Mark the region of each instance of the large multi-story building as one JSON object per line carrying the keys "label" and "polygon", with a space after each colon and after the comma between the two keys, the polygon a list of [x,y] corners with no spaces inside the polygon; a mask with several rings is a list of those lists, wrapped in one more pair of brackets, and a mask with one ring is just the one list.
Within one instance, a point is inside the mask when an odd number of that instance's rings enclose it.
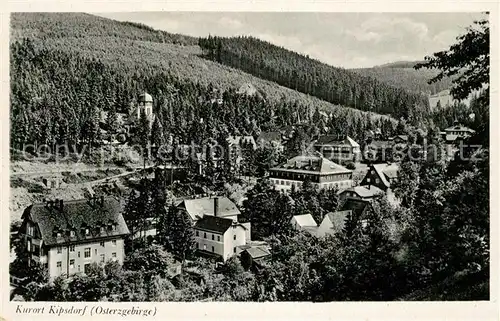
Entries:
{"label": "large multi-story building", "polygon": [[124,238],[130,233],[121,212],[120,202],[113,198],[106,198],[102,197],[89,199],[70,201],[57,200],[29,206],[22,215],[22,224],[20,228],[20,234],[29,256],[29,264],[34,261],[43,264],[48,270],[50,279],[63,275],[67,276],[78,273],[85,273],[92,263],[103,263],[109,260],[115,260],[122,263],[124,258]]}
{"label": "large multi-story building", "polygon": [[292,158],[285,163],[270,169],[270,173],[269,178],[278,190],[285,191],[289,191],[294,187],[297,189],[301,188],[303,182],[308,181],[320,189],[331,189],[335,188],[341,190],[349,188],[353,186],[352,175],[352,171],[321,156],[306,155],[302,156],[297,156]]}

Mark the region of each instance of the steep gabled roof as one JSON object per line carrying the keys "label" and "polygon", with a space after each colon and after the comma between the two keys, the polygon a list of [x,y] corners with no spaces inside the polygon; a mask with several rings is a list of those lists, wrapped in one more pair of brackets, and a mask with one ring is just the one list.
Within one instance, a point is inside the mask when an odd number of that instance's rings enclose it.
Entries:
{"label": "steep gabled roof", "polygon": [[300,227],[311,226],[317,226],[317,224],[311,214],[306,214],[302,215],[298,215],[292,216]]}
{"label": "steep gabled roof", "polygon": [[[214,197],[203,197],[205,198],[189,199],[185,200],[180,203],[177,207],[185,208],[192,220],[198,220],[196,219],[206,216],[204,215],[214,216]],[[229,198],[225,197],[218,197],[218,212],[217,216],[222,217],[240,215],[241,213],[237,207]]]}
{"label": "steep gabled roof", "polygon": [[399,169],[399,165],[395,163],[390,163],[392,164],[374,164],[373,167],[381,179],[382,183],[388,188],[390,187],[390,183],[388,179],[392,179],[397,177]]}
{"label": "steep gabled roof", "polygon": [[[129,230],[121,213],[122,208],[120,203],[117,199],[111,198],[104,198],[103,202],[100,200],[85,200],[64,201],[61,209],[60,203],[48,206],[44,203],[40,204],[34,204],[26,209],[23,218],[30,216],[32,221],[37,224],[43,241],[47,245],[53,245],[69,243],[74,243],[113,236],[121,236],[129,234]],[[109,224],[114,225],[115,229],[108,229]],[[89,228],[89,234],[85,235],[85,228]],[[70,236],[71,229],[75,233],[73,237]],[[105,227],[103,232],[100,231],[100,226]],[[56,236],[59,231],[60,237]]]}
{"label": "steep gabled roof", "polygon": [[220,217],[210,216],[205,216],[198,220],[195,224],[194,228],[196,229],[223,234],[232,226],[233,222],[231,219],[224,218]]}

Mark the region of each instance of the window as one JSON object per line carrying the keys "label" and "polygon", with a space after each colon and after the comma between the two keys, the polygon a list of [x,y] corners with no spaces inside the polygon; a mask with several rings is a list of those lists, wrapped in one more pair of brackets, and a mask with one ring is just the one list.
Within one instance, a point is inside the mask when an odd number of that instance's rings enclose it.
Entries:
{"label": "window", "polygon": [[112,245],[115,246],[117,245],[117,241],[116,240],[112,240]]}
{"label": "window", "polygon": [[86,275],[89,271],[90,265],[90,263],[86,263],[88,264],[84,264],[84,272]]}
{"label": "window", "polygon": [[105,254],[101,254],[101,256],[100,254],[101,262],[105,262]]}
{"label": "window", "polygon": [[57,261],[57,268],[60,273],[62,270],[62,262],[61,261]]}
{"label": "window", "polygon": [[80,251],[78,251],[78,257],[80,257]]}
{"label": "window", "polygon": [[105,242],[103,241],[101,241],[100,244],[101,247],[104,247],[105,246]]}
{"label": "window", "polygon": [[199,243],[196,243],[196,247],[198,250],[199,246]]}
{"label": "window", "polygon": [[376,184],[380,183],[380,182],[379,178],[376,178],[375,181]]}
{"label": "window", "polygon": [[89,235],[90,231],[87,227],[85,230],[85,235]]}
{"label": "window", "polygon": [[220,236],[217,236],[217,241],[221,242],[220,241]]}
{"label": "window", "polygon": [[57,248],[57,254],[61,254],[62,252],[62,248],[63,247],[59,246]]}
{"label": "window", "polygon": [[198,238],[199,234],[199,231],[196,231],[196,235]]}
{"label": "window", "polygon": [[59,232],[57,232],[57,237],[61,237],[61,233]]}
{"label": "window", "polygon": [[80,265],[78,265],[78,266],[78,270],[80,273],[81,269]]}
{"label": "window", "polygon": [[75,250],[75,245],[70,245],[69,247],[69,251],[72,252],[76,251]]}
{"label": "window", "polygon": [[29,225],[27,229],[27,234],[30,236],[34,236],[34,230],[33,226]]}
{"label": "window", "polygon": [[233,235],[233,240],[236,240],[236,235]]}
{"label": "window", "polygon": [[105,231],[104,227],[101,226],[100,229],[100,233],[104,233]]}
{"label": "window", "polygon": [[115,259],[116,259],[117,255],[117,253],[115,252],[112,253],[112,258]]}
{"label": "window", "polygon": [[76,231],[72,230],[70,232],[70,237],[74,237],[75,236],[75,232]]}
{"label": "window", "polygon": [[214,246],[212,246],[212,252],[214,252]]}
{"label": "window", "polygon": [[97,255],[98,250],[96,248],[95,251],[95,255]]}
{"label": "window", "polygon": [[206,231],[204,234],[204,237],[206,240],[207,236]]}
{"label": "window", "polygon": [[206,246],[207,247],[205,243],[203,246],[203,250],[206,250]]}
{"label": "window", "polygon": [[91,256],[91,248],[85,248],[84,251],[84,258],[90,258]]}
{"label": "window", "polygon": [[233,247],[233,253],[236,253],[236,247]]}
{"label": "window", "polygon": [[74,259],[71,259],[69,265],[70,265],[70,269],[74,269],[75,261]]}
{"label": "window", "polygon": [[215,238],[215,235],[213,233],[212,235],[212,240],[216,239]]}

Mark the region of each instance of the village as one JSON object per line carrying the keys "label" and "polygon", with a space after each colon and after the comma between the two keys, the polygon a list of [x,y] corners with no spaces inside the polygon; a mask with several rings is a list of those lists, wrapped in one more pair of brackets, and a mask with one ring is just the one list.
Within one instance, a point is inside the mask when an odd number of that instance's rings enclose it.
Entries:
{"label": "village", "polygon": [[[222,153],[213,148],[192,153],[194,159],[167,163],[163,161],[124,173],[116,172],[113,184],[109,178],[102,178],[92,187],[86,186],[86,197],[79,199],[47,199],[43,202],[31,204],[23,209],[20,224],[12,232],[11,237],[19,241],[15,244],[26,251],[27,265],[38,264],[46,269],[50,280],[60,277],[70,278],[75,275],[89,273],[93,264],[102,266],[110,261],[122,264],[131,250],[127,249],[126,242],[144,241],[148,244],[157,244],[159,219],[158,213],[140,213],[146,209],[139,208],[135,218],[125,214],[127,203],[126,197],[103,193],[96,194],[93,190],[103,186],[117,186],[118,177],[134,176],[127,181],[143,179],[154,181],[161,176],[170,182],[164,186],[166,190],[185,181],[189,171],[212,180],[216,178],[213,169],[229,167],[231,172],[244,177],[250,189],[259,179],[268,180],[275,190],[284,195],[298,191],[306,183],[315,190],[331,190],[338,196],[337,210],[326,213],[318,222],[310,212],[292,216],[288,223],[294,231],[321,238],[342,232],[348,220],[354,218],[359,226],[366,227],[368,223],[366,217],[374,200],[383,197],[396,207],[399,201],[391,188],[398,179],[399,159],[393,155],[395,150],[408,151],[409,136],[402,134],[385,138],[378,128],[369,132],[367,141],[360,144],[348,136],[327,134],[315,137],[310,148],[261,172],[261,176],[245,176],[246,157],[260,146],[266,146],[282,156],[286,154],[287,143],[300,123],[282,131],[263,132],[258,136],[228,136]],[[188,193],[164,203],[164,214],[172,208],[186,218],[192,231],[195,255],[209,258],[217,266],[236,256],[247,270],[259,271],[272,256],[273,249],[265,240],[252,238],[252,223],[240,217],[246,194],[242,193],[236,197],[225,192],[205,190],[200,193]],[[125,136],[138,130],[133,126],[144,116],[151,125],[155,116],[153,109],[153,97],[147,93],[139,95],[137,106],[130,115],[118,115],[121,122],[131,118],[137,122],[129,122],[118,135],[108,136],[103,144],[124,144]],[[475,132],[457,123],[439,133],[449,157],[458,149],[459,143]],[[185,257],[173,256],[169,264],[170,278],[185,273]],[[49,175],[43,179],[44,189],[65,189],[60,176]],[[13,289],[22,283],[22,277],[10,276]],[[184,151],[195,147],[186,145],[179,147]],[[321,116],[328,118],[325,112]],[[12,249],[13,253],[20,249]]]}
{"label": "village", "polygon": [[21,12],[10,15],[9,174],[9,254],[10,298],[21,310],[30,309],[32,302],[309,302],[490,300],[490,103],[489,76],[489,12],[421,13],[277,13],[195,12],[184,14],[164,11],[125,13]]}

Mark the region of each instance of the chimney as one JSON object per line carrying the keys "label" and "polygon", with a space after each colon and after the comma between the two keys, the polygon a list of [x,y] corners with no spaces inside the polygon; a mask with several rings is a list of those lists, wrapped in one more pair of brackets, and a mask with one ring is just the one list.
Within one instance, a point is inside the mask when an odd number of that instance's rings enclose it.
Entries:
{"label": "chimney", "polygon": [[218,197],[214,197],[214,216],[216,217],[220,214],[218,213],[219,211],[219,199]]}

